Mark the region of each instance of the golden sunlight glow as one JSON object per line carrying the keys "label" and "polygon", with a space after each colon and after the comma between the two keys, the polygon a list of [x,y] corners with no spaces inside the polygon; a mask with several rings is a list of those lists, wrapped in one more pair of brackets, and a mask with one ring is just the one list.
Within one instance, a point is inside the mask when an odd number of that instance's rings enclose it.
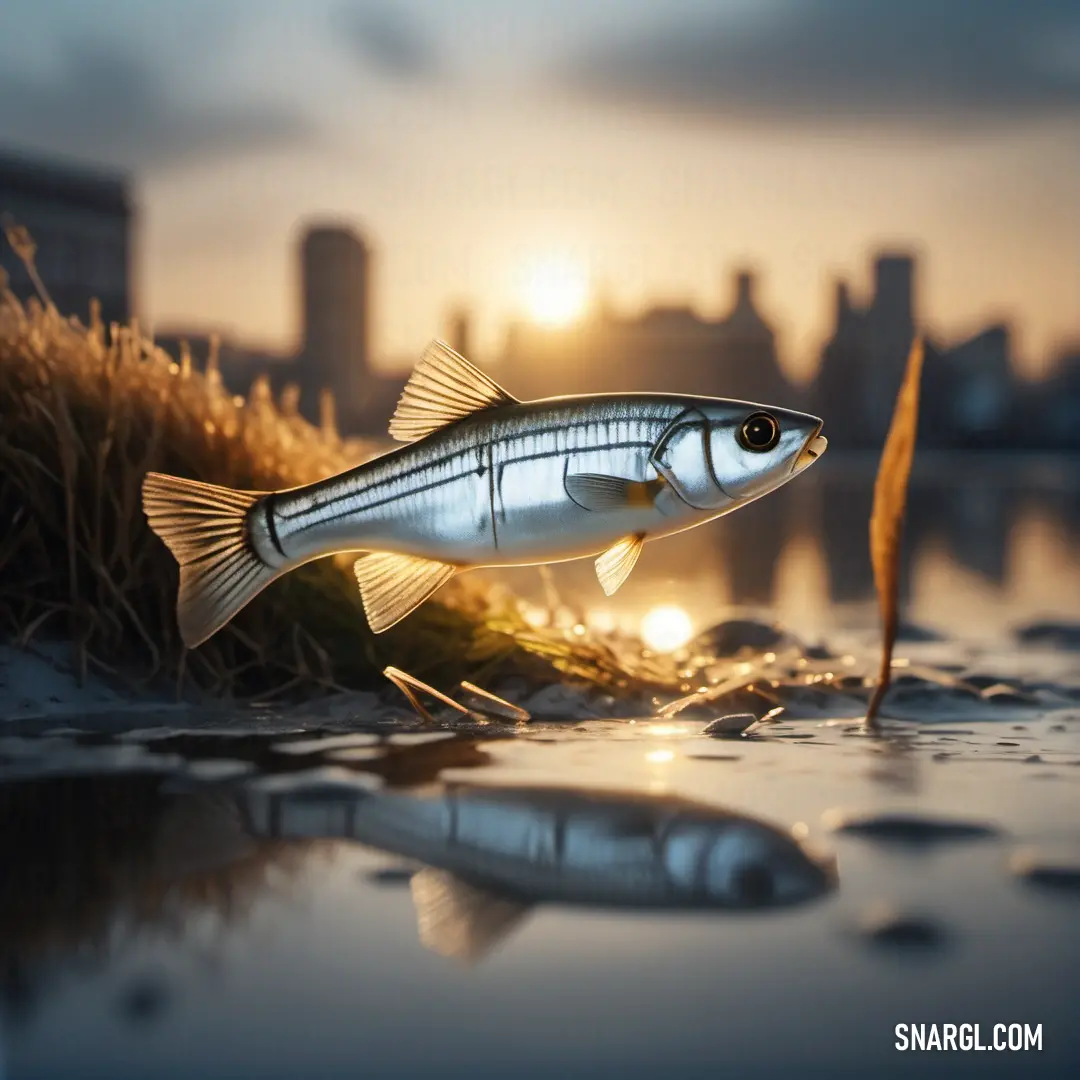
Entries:
{"label": "golden sunlight glow", "polygon": [[667,737],[687,735],[691,734],[691,728],[685,725],[675,724],[649,724],[647,730],[647,735],[657,737]]}
{"label": "golden sunlight glow", "polygon": [[615,630],[617,625],[615,617],[608,609],[592,609],[587,614],[586,623],[594,631],[601,634],[610,634]]}
{"label": "golden sunlight glow", "polygon": [[665,764],[674,760],[674,751],[667,749],[649,751],[645,756],[647,761],[654,764]]}
{"label": "golden sunlight glow", "polygon": [[686,644],[693,635],[693,625],[689,616],[682,608],[675,605],[661,605],[651,609],[642,619],[640,631],[644,643],[651,649],[657,652],[671,652]]}
{"label": "golden sunlight glow", "polygon": [[549,255],[531,262],[526,270],[523,286],[523,296],[528,314],[536,322],[547,327],[560,327],[570,325],[583,314],[588,299],[589,287],[587,275],[582,265],[571,258],[557,255]]}

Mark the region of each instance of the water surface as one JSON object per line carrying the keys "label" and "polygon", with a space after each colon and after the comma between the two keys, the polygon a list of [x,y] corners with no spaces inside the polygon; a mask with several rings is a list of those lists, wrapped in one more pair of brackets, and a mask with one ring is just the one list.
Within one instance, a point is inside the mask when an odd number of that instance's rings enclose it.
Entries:
{"label": "water surface", "polygon": [[[859,696],[808,685],[788,694],[780,721],[731,740],[704,737],[707,709],[658,722],[648,705],[569,695],[562,715],[519,725],[440,718],[432,728],[369,696],[274,714],[262,710],[160,717],[122,716],[7,726],[0,736],[0,1069],[2,1077],[494,1077],[1075,1076],[1080,1065],[1080,933],[1080,664],[1069,629],[1017,639],[1008,629],[1037,618],[1077,618],[1076,480],[1066,469],[1031,473],[1030,464],[1007,472],[984,465],[946,483],[924,475],[913,503],[906,581],[909,617],[946,632],[945,640],[905,640],[900,652],[914,664],[891,703],[909,723],[881,739],[859,732]],[[864,469],[824,471],[722,523],[649,548],[609,617],[633,621],[659,601],[683,606],[701,628],[731,599],[764,605],[851,651],[851,671],[873,659],[868,569],[862,555],[869,490]],[[836,871],[782,905],[771,866],[742,875],[738,904],[713,903],[696,872],[705,856],[671,855],[675,812],[688,799],[721,822],[753,820]],[[423,859],[365,816],[383,800],[438,800],[450,785],[565,789],[604,808],[581,825],[545,810],[532,820],[517,807],[479,820],[433,812]],[[470,935],[454,938],[419,883],[444,882],[466,838],[481,835],[493,850],[531,852],[531,871],[508,885],[495,863],[461,880],[472,892]],[[898,1023],[979,1023],[987,1043],[996,1023],[1041,1025],[1042,1051],[903,1053],[893,1047]],[[557,865],[587,842],[599,868],[612,850],[631,852],[621,870],[587,896],[566,893]],[[693,903],[640,902],[640,856],[656,849],[673,880],[689,874]],[[600,593],[587,564],[558,569],[554,584],[583,619]],[[807,676],[845,661],[840,647],[798,669]],[[536,571],[521,571],[517,586],[544,598]]]}

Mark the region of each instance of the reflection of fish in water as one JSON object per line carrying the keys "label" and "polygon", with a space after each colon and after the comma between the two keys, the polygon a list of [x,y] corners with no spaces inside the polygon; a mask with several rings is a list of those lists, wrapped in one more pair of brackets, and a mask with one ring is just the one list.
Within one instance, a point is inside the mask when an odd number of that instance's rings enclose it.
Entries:
{"label": "reflection of fish in water", "polygon": [[436,342],[426,351],[406,387],[390,426],[390,435],[411,444],[318,483],[273,493],[238,491],[154,473],[145,478],[142,502],[150,524],[181,563],[178,622],[184,642],[192,648],[216,632],[272,580],[307,562],[340,551],[366,551],[354,566],[369,624],[378,633],[404,617],[458,572],[474,567],[549,563],[593,555],[603,590],[611,596],[631,572],[646,540],[671,535],[725,514],[776,489],[809,466],[826,449],[819,419],[808,414],[724,399],[663,394],[613,394],[520,402],[448,347]]}
{"label": "reflection of fish in water", "polygon": [[463,960],[476,960],[520,920],[533,904],[541,902],[650,909],[751,909],[795,904],[821,895],[836,886],[835,860],[813,854],[786,833],[757,820],[684,799],[553,787],[501,787],[454,784],[412,792],[388,791],[366,795],[334,788],[275,794],[250,792],[244,797],[254,831],[279,837],[346,837],[425,864],[410,880],[421,940],[434,951]]}

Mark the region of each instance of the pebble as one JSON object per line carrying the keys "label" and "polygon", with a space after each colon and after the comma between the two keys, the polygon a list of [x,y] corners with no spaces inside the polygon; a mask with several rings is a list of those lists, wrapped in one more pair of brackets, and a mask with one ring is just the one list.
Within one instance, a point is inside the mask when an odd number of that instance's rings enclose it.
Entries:
{"label": "pebble", "polygon": [[1010,870],[1018,877],[1033,886],[1063,894],[1069,894],[1080,898],[1080,858],[1060,858],[1051,856],[1032,849],[1022,849],[1015,853],[1010,861]]}
{"label": "pebble", "polygon": [[902,813],[861,815],[847,813],[837,808],[823,814],[823,821],[834,831],[855,835],[880,842],[916,846],[928,846],[939,843],[992,838],[1000,835],[1000,829],[988,823]]}
{"label": "pebble", "polygon": [[872,904],[859,919],[859,932],[866,941],[875,946],[898,950],[926,952],[941,950],[947,942],[948,936],[943,926],[935,920],[923,914],[902,911],[886,903]]}
{"label": "pebble", "polygon": [[715,738],[740,738],[746,730],[758,720],[753,713],[736,713],[723,716],[713,720],[702,730],[702,735]]}
{"label": "pebble", "polygon": [[1027,644],[1034,644],[1064,650],[1080,650],[1080,623],[1072,622],[1043,621],[1030,624],[1016,630],[1015,634],[1018,640]]}
{"label": "pebble", "polygon": [[589,712],[589,694],[575,687],[565,686],[559,683],[550,683],[518,704],[532,716],[551,719],[576,719]]}
{"label": "pebble", "polygon": [[774,625],[749,619],[734,619],[721,622],[699,634],[690,645],[690,649],[709,655],[720,657],[734,656],[743,648],[758,651],[768,651],[790,639],[780,628]]}
{"label": "pebble", "polygon": [[142,1025],[156,1020],[167,1010],[171,996],[169,987],[162,977],[155,976],[143,976],[133,981],[121,992],[118,1004],[121,1013],[130,1023]]}
{"label": "pebble", "polygon": [[412,868],[406,867],[388,867],[372,871],[363,875],[364,880],[374,885],[384,887],[396,887],[409,884],[416,871]]}
{"label": "pebble", "polygon": [[944,636],[932,629],[910,622],[902,621],[897,628],[896,640],[900,642],[913,643],[935,643],[945,641]]}

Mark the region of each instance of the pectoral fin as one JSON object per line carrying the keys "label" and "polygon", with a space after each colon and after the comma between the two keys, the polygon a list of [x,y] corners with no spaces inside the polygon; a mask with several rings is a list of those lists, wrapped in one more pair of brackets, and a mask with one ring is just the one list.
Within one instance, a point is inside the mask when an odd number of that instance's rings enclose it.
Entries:
{"label": "pectoral fin", "polygon": [[448,872],[428,867],[414,874],[409,883],[416,911],[419,937],[423,945],[440,955],[468,964],[478,961],[500,941],[507,936],[529,911],[528,905],[467,883]]}
{"label": "pectoral fin", "polygon": [[592,511],[619,510],[652,507],[664,481],[660,479],[649,481],[636,481],[600,474],[572,474],[565,477],[564,486],[571,499],[584,509]]}
{"label": "pectoral fin", "polygon": [[358,559],[354,566],[363,604],[370,628],[374,633],[381,633],[405,617],[451,578],[456,572],[456,567],[443,563],[407,555],[381,552],[373,552]]}
{"label": "pectoral fin", "polygon": [[641,552],[645,539],[645,533],[636,533],[620,539],[596,559],[595,563],[598,579],[606,595],[611,596],[618,590],[628,577],[635,565]]}

